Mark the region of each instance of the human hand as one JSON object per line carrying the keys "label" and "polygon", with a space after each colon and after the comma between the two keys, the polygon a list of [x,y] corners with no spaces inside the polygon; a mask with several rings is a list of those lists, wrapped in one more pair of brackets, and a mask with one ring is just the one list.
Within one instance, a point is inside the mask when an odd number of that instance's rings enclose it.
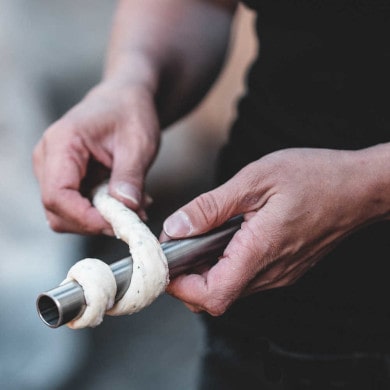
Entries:
{"label": "human hand", "polygon": [[52,229],[59,232],[69,232],[89,234],[112,234],[111,228],[92,205],[87,196],[92,186],[111,175],[109,186],[110,194],[136,211],[144,218],[148,197],[144,193],[144,177],[157,152],[160,138],[159,127],[152,94],[146,89],[138,86],[104,82],[93,89],[83,100],[47,129],[34,151],[34,167],[40,186],[47,219]]}
{"label": "human hand", "polygon": [[180,209],[165,221],[164,232],[173,239],[197,235],[218,226],[235,215],[244,214],[245,220],[240,229],[231,240],[218,262],[197,274],[182,275],[171,281],[167,291],[184,302],[193,311],[206,311],[213,315],[221,315],[239,297],[272,288],[291,285],[313,266],[344,237],[373,218],[367,188],[369,171],[365,176],[364,165],[357,152],[316,149],[288,149],[273,153],[247,166],[226,183],[210,192],[201,195]]}

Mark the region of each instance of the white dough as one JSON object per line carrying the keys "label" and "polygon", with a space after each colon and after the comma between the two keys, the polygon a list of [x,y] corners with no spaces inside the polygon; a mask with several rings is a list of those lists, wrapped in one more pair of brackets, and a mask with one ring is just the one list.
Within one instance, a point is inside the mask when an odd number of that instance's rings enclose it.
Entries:
{"label": "white dough", "polygon": [[63,284],[72,280],[76,281],[83,287],[86,304],[86,308],[80,317],[68,323],[67,326],[73,329],[89,327],[94,327],[100,324],[106,311],[112,308],[115,301],[115,297],[117,289],[115,278],[109,266],[101,260],[91,258],[87,258],[79,261],[70,268],[66,279],[61,283]]}
{"label": "white dough", "polygon": [[154,301],[160,294],[164,292],[169,280],[168,266],[166,258],[157,239],[149,229],[139,218],[136,213],[126,207],[120,202],[108,194],[108,184],[103,184],[96,189],[93,199],[93,203],[102,215],[111,225],[117,237],[128,243],[133,262],[133,270],[130,285],[124,296],[114,306],[107,314],[114,315],[132,314],[139,311]]}

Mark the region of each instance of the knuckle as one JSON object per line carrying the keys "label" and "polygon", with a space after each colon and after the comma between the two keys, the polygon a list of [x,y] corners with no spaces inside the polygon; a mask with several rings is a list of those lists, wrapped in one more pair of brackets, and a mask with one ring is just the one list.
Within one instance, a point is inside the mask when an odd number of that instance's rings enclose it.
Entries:
{"label": "knuckle", "polygon": [[212,192],[208,192],[200,195],[194,200],[195,204],[200,211],[203,218],[205,222],[209,225],[214,225],[218,220],[219,211],[218,204],[217,200]]}
{"label": "knuckle", "polygon": [[32,154],[33,162],[35,165],[39,163],[41,158],[41,143],[38,143],[35,147]]}
{"label": "knuckle", "polygon": [[259,246],[260,235],[250,229],[246,229],[245,231],[241,230],[235,233],[234,239],[235,245],[230,248],[228,248],[230,251],[229,255],[233,257],[237,257],[237,255],[239,259],[242,255],[244,253],[253,260],[255,266],[259,260],[264,259],[263,239],[261,237],[261,243]]}
{"label": "knuckle", "polygon": [[230,305],[230,303],[227,299],[222,299],[210,298],[203,305],[205,310],[211,315],[215,317],[217,317],[223,315],[226,311]]}
{"label": "knuckle", "polygon": [[45,135],[49,137],[53,134],[55,134],[59,132],[65,132],[68,134],[74,134],[76,131],[77,127],[75,122],[71,117],[70,115],[65,115],[65,116],[59,119],[55,122],[46,130]]}
{"label": "knuckle", "polygon": [[211,315],[215,317],[217,317],[221,316],[225,313],[227,309],[227,305],[223,305],[220,303],[207,303],[205,306],[205,310]]}
{"label": "knuckle", "polygon": [[66,231],[65,230],[62,223],[61,223],[59,219],[53,218],[49,218],[48,221],[48,223],[51,229],[56,232],[58,233],[62,233]]}
{"label": "knuckle", "polygon": [[53,225],[51,228],[54,232],[59,233],[63,233],[67,231],[61,226],[63,225],[57,224]]}
{"label": "knuckle", "polygon": [[96,229],[95,229],[86,222],[87,221],[81,220],[83,221],[77,221],[80,222],[76,225],[78,225],[77,231],[83,232],[85,234],[95,234],[97,233]]}
{"label": "knuckle", "polygon": [[120,144],[119,147],[123,148],[127,151],[135,146],[137,147],[142,155],[141,159],[147,158],[147,161],[151,156],[153,157],[156,155],[159,147],[159,138],[150,132],[151,131],[128,131],[123,134],[123,137],[120,137],[118,140]]}
{"label": "knuckle", "polygon": [[142,132],[137,132],[136,136],[135,136],[140,145],[142,145],[145,149],[148,148],[153,148],[153,149],[157,147],[156,145],[154,133],[153,135],[152,132],[148,131],[140,131]]}
{"label": "knuckle", "polygon": [[53,212],[56,211],[56,210],[58,206],[56,199],[56,198],[53,193],[49,192],[46,192],[42,194],[42,202],[46,210]]}
{"label": "knuckle", "polygon": [[242,231],[237,238],[241,240],[241,244],[248,249],[252,251],[257,259],[262,261],[263,266],[280,256],[281,249],[280,238],[281,233],[271,226],[267,226],[261,221],[254,220],[253,223],[248,223],[245,229],[245,232]]}

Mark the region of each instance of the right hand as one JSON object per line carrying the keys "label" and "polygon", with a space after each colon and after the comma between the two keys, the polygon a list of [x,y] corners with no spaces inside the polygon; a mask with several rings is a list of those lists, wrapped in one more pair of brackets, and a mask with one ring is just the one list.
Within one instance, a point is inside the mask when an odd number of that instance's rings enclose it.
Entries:
{"label": "right hand", "polygon": [[137,211],[141,217],[145,217],[145,205],[147,197],[144,193],[144,178],[157,153],[160,139],[160,130],[152,93],[145,88],[132,85],[126,86],[108,82],[103,82],[92,90],[83,100],[47,129],[34,150],[34,169],[40,186],[47,219],[52,229],[58,232],[68,232],[86,234],[112,234],[111,228],[92,205],[88,197],[88,190],[104,178],[110,176],[109,189],[111,195],[124,203],[130,208]]}

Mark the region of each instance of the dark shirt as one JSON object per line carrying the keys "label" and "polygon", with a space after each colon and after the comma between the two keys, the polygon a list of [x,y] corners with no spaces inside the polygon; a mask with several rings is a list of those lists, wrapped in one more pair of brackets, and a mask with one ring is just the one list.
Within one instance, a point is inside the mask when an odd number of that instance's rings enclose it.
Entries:
{"label": "dark shirt", "polygon": [[[276,150],[291,147],[310,147],[354,150],[390,141],[390,112],[389,105],[390,77],[390,0],[268,0],[264,1],[247,1],[248,5],[258,12],[257,30],[260,42],[260,55],[253,65],[247,78],[248,92],[239,105],[239,115],[232,128],[229,141],[221,153],[218,176],[219,183],[225,181],[246,164]],[[236,302],[223,316],[217,318],[205,317],[210,333],[225,335],[227,339],[257,349],[256,340],[266,338],[286,349],[299,352],[332,353],[363,351],[390,351],[390,223],[381,222],[362,229],[349,237],[292,286],[262,292]]]}

